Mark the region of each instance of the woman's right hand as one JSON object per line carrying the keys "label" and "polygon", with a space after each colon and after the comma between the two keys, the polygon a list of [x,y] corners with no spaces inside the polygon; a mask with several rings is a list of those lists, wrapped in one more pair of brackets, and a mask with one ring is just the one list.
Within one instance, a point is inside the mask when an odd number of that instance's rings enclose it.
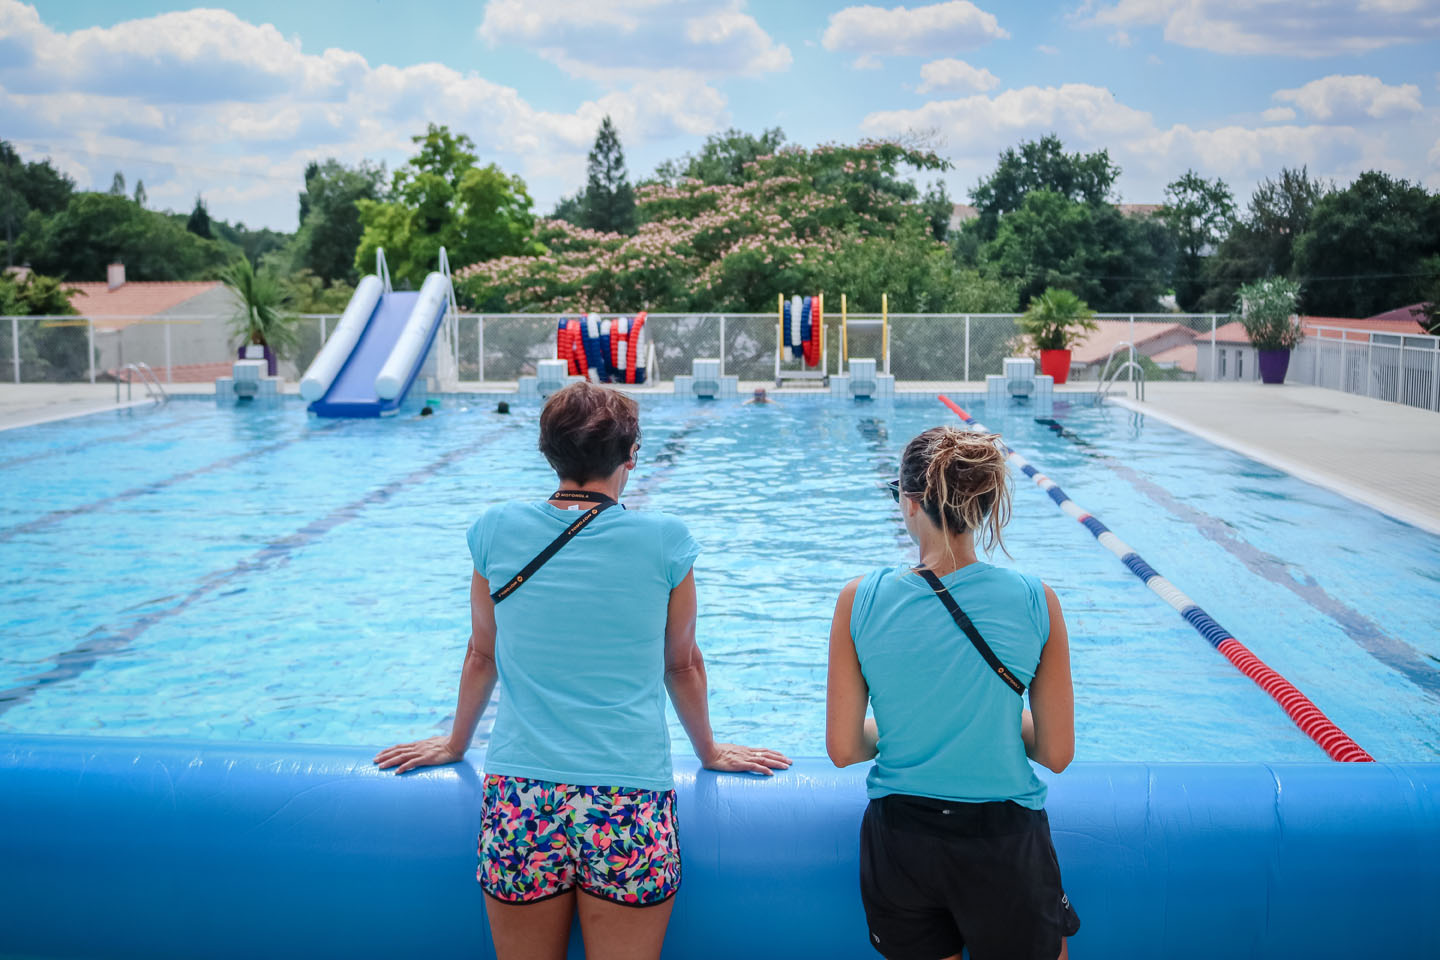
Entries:
{"label": "woman's right hand", "polygon": [[776,751],[764,748],[754,748],[728,743],[715,743],[707,756],[702,758],[702,764],[707,769],[722,772],[749,772],[772,777],[775,769],[788,769],[792,762],[789,758]]}
{"label": "woman's right hand", "polygon": [[448,736],[436,736],[424,740],[396,745],[382,751],[374,757],[374,762],[382,769],[398,767],[395,772],[401,774],[419,767],[443,765],[460,761],[464,756],[463,751],[457,751],[450,745]]}

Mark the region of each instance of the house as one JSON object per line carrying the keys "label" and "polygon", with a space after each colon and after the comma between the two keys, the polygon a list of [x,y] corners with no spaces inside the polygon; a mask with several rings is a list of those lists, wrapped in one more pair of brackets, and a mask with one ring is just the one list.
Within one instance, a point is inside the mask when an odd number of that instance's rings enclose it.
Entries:
{"label": "house", "polygon": [[74,291],[70,305],[93,323],[97,374],[116,374],[125,364],[144,361],[163,382],[203,382],[228,373],[237,342],[230,330],[230,319],[236,309],[232,294],[218,281],[184,282],[127,282],[121,262],[108,266],[106,281],[67,283]]}
{"label": "house", "polygon": [[[1197,379],[1206,380],[1258,380],[1258,356],[1242,324],[1236,320],[1216,328],[1214,340],[1215,360],[1211,360],[1211,337],[1202,332],[1195,339]],[[1403,307],[1367,318],[1346,318],[1311,316],[1299,317],[1306,337],[1359,339],[1359,334],[1423,334],[1424,330],[1411,311],[1413,307]]]}
{"label": "house", "polygon": [[1195,331],[1181,324],[1164,322],[1098,319],[1096,330],[1072,346],[1070,375],[1072,379],[1098,377],[1113,351],[1115,358],[1111,364],[1112,371],[1128,357],[1128,348],[1119,345],[1133,340],[1135,352],[1149,358],[1159,366],[1191,373],[1195,371]]}

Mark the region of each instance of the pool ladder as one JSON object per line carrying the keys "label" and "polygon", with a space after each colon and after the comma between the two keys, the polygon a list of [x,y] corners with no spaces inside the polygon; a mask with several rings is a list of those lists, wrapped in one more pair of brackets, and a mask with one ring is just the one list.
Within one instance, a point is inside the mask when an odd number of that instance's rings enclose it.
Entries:
{"label": "pool ladder", "polygon": [[[147,363],[142,361],[125,364],[120,371],[131,375],[124,377],[127,403],[133,398],[132,385],[137,378],[144,387],[148,398],[158,405],[168,403],[169,397],[158,377]],[[120,403],[120,387],[122,379],[116,376],[116,403]]]}
{"label": "pool ladder", "polygon": [[1096,392],[1096,405],[1102,402],[1112,386],[1122,374],[1132,370],[1139,374],[1134,381],[1135,400],[1145,401],[1145,370],[1136,360],[1127,359],[1115,369],[1114,374],[1110,373],[1110,366],[1117,351],[1123,347],[1133,349],[1133,344],[1128,341],[1121,341],[1113,346],[1102,370]]}

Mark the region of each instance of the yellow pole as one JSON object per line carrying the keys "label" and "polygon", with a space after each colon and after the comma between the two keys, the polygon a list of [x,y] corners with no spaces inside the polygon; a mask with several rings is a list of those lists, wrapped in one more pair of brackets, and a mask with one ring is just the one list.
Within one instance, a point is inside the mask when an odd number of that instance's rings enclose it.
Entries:
{"label": "yellow pole", "polygon": [[847,330],[848,323],[847,302],[847,295],[842,292],[841,306],[842,316],[840,335],[841,365],[840,370],[842,375],[848,367],[848,353]]}
{"label": "yellow pole", "polygon": [[888,330],[888,293],[882,293],[882,360],[884,371],[887,375],[889,371]]}

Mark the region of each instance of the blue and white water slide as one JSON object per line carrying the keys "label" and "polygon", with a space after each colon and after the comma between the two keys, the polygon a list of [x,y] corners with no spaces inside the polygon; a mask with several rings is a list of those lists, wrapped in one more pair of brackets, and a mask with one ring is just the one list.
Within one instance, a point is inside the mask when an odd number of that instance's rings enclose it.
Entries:
{"label": "blue and white water slide", "polygon": [[322,417],[377,417],[396,413],[421,370],[447,314],[457,312],[446,251],[441,248],[438,271],[429,273],[418,292],[393,291],[383,251],[377,249],[377,271],[361,279],[337,326],[303,376],[300,385],[301,397],[310,402],[309,410]]}

